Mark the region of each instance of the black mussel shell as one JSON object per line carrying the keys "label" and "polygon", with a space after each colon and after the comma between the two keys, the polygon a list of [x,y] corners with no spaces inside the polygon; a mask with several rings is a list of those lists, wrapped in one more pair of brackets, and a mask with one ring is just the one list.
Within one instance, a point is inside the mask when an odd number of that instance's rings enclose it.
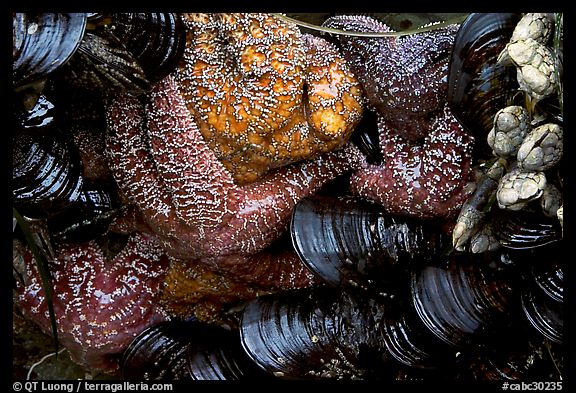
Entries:
{"label": "black mussel shell", "polygon": [[343,285],[377,289],[382,286],[389,288],[391,273],[396,270],[407,270],[413,261],[430,259],[439,254],[448,243],[439,230],[430,226],[387,215],[379,205],[355,197],[333,197],[317,195],[303,199],[295,206],[290,227],[290,231],[294,248],[305,265],[327,283],[334,286]]}
{"label": "black mussel shell", "polygon": [[461,348],[473,345],[488,345],[495,336],[502,333],[509,321],[510,310],[517,306],[514,289],[518,285],[509,269],[500,266],[495,255],[485,253],[483,254],[451,254],[444,265],[431,265],[413,272],[411,286],[413,304],[420,318],[430,331],[447,344]]}
{"label": "black mussel shell", "polygon": [[545,380],[552,381],[558,379],[558,371],[549,355],[544,343],[529,339],[523,332],[518,332],[496,349],[482,352],[474,351],[469,351],[461,355],[457,363],[458,372],[457,379],[468,381],[502,381]]}
{"label": "black mussel shell", "polygon": [[563,344],[563,306],[561,302],[557,302],[534,290],[522,292],[522,305],[529,323],[546,338],[556,343]]}
{"label": "black mussel shell", "polygon": [[387,351],[394,359],[403,365],[418,369],[434,369],[449,368],[454,365],[456,349],[440,340],[423,323],[411,303],[398,299],[393,299],[386,302],[386,312],[380,326]]}
{"label": "black mussel shell", "polygon": [[[479,140],[485,140],[493,124],[493,120],[497,111],[513,103],[514,95],[518,89],[515,67],[508,67],[497,62],[498,56],[508,43],[516,26],[522,15],[518,13],[471,13],[462,24],[455,39],[448,72],[448,91],[447,98],[451,111],[461,124]],[[476,144],[486,149],[482,154],[488,157],[492,156],[484,144]]]}
{"label": "black mussel shell", "polygon": [[13,13],[13,85],[17,89],[29,83],[46,77],[67,62],[77,50],[85,32],[87,17],[86,13]]}
{"label": "black mussel shell", "polygon": [[105,184],[99,184],[84,178],[83,185],[78,200],[72,204],[62,212],[52,217],[48,218],[47,223],[51,235],[54,240],[73,242],[85,242],[99,237],[107,232],[109,226],[113,220],[120,211],[120,203],[117,196],[112,188]]}
{"label": "black mussel shell", "polygon": [[238,330],[228,330],[221,327],[200,322],[194,319],[185,321],[172,321],[162,322],[147,329],[135,338],[124,352],[121,364],[123,378],[130,380],[236,380],[255,378],[268,378],[266,374],[252,362],[243,350],[240,343]]}
{"label": "black mussel shell", "polygon": [[379,134],[377,122],[377,116],[375,112],[370,110],[366,110],[361,120],[350,137],[351,142],[355,144],[366,157],[369,164],[380,165],[383,160],[383,158],[379,143]]}
{"label": "black mussel shell", "polygon": [[188,372],[186,363],[187,345],[190,338],[183,324],[167,322],[161,322],[145,330],[136,337],[124,351],[121,363],[122,378],[128,380],[175,380],[188,379]]}
{"label": "black mussel shell", "polygon": [[150,89],[150,83],[147,78],[139,63],[116,36],[107,29],[87,31],[75,55],[66,65],[65,69],[62,73],[64,79],[69,85],[106,94],[120,92],[129,92],[135,94],[142,94]]}
{"label": "black mussel shell", "polygon": [[224,380],[228,381],[241,380],[260,379],[265,380],[273,377],[266,373],[251,360],[241,346],[240,338],[238,330],[228,330],[211,326],[197,326],[195,335],[200,336],[190,342],[188,349],[188,370],[192,380]]}
{"label": "black mussel shell", "polygon": [[83,182],[82,171],[82,165],[75,147],[59,129],[51,126],[51,130],[45,130],[41,133],[34,133],[18,132],[12,137],[13,169],[12,187],[14,207],[18,209],[21,214],[30,218],[46,218],[61,212],[79,199]]}
{"label": "black mussel shell", "polygon": [[518,211],[511,211],[499,209],[497,213],[493,215],[491,222],[495,235],[503,247],[511,249],[526,249],[544,246],[562,240],[562,229],[559,221],[555,218],[546,217],[540,212],[535,212],[525,209]]}
{"label": "black mussel shell", "polygon": [[145,73],[149,81],[154,82],[162,79],[175,69],[184,52],[186,31],[179,15],[175,13],[118,13],[112,15],[112,30],[114,35],[119,38],[138,61]]}
{"label": "black mussel shell", "polygon": [[43,94],[38,97],[38,98],[32,109],[28,110],[19,105],[17,100],[13,100],[17,107],[13,109],[18,122],[17,126],[26,129],[42,130],[42,128],[53,124],[55,117],[57,117],[54,103]]}
{"label": "black mussel shell", "polygon": [[282,379],[349,379],[368,378],[384,375],[383,366],[386,362],[385,348],[377,325],[382,318],[383,304],[362,294],[330,287],[317,287],[262,296],[248,302],[241,313],[240,322],[240,330],[242,346],[253,361],[268,373]]}
{"label": "black mussel shell", "polygon": [[[558,259],[564,257],[563,253],[553,258],[544,258],[532,266],[531,271],[534,281],[542,292],[552,299],[559,302],[563,302],[564,274],[562,266]],[[543,249],[541,255],[546,253]]]}
{"label": "black mussel shell", "polygon": [[522,295],[522,307],[526,317],[532,326],[547,339],[559,344],[563,344],[563,268],[557,263],[540,263],[534,265],[531,270],[531,275],[528,279],[528,284],[524,289]]}

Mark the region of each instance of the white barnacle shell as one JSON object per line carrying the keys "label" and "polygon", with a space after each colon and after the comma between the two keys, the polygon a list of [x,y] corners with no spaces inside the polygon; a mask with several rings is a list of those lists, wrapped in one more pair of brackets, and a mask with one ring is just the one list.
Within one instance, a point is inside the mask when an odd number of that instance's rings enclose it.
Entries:
{"label": "white barnacle shell", "polygon": [[488,222],[482,226],[480,230],[474,234],[470,241],[470,251],[473,253],[481,253],[485,252],[494,251],[500,248],[500,243],[494,232],[492,225]]}
{"label": "white barnacle shell", "polygon": [[541,206],[543,211],[546,216],[551,217],[558,217],[558,211],[562,205],[562,193],[557,187],[552,184],[548,183],[544,189],[542,196],[540,200]]}
{"label": "white barnacle shell", "polygon": [[557,88],[559,84],[555,58],[552,49],[551,49],[530,38],[523,41],[511,43],[507,46],[507,51],[510,58],[517,68],[517,80],[521,90],[529,94],[536,100],[540,100],[552,94]]}
{"label": "white barnacle shell", "polygon": [[518,150],[517,159],[519,167],[526,171],[544,171],[551,168],[557,164],[562,157],[563,151],[563,129],[559,125],[552,123],[546,123],[532,130],[526,137]]}
{"label": "white barnacle shell", "polygon": [[517,24],[513,32],[510,42],[523,41],[527,39],[532,39],[542,44],[546,44],[551,35],[553,27],[553,15],[549,13],[526,13]]}
{"label": "white barnacle shell", "polygon": [[522,106],[512,105],[499,110],[494,117],[493,127],[489,133],[487,140],[489,145],[493,150],[494,155],[505,158],[515,155],[530,129],[530,118],[526,109]]}
{"label": "white barnacle shell", "polygon": [[505,174],[499,182],[496,195],[498,204],[501,209],[516,210],[521,210],[528,203],[541,197],[546,184],[546,178],[544,172],[523,172],[521,168],[516,167]]}

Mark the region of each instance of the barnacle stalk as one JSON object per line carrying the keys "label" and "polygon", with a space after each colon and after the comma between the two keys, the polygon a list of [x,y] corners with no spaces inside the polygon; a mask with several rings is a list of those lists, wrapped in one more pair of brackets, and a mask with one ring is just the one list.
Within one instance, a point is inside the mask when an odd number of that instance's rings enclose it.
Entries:
{"label": "barnacle stalk", "polygon": [[452,235],[452,242],[455,249],[459,251],[464,251],[466,243],[477,233],[481,230],[486,220],[486,216],[491,209],[496,199],[496,191],[499,182],[505,172],[507,164],[506,160],[502,158],[497,158],[487,169],[478,182],[474,192],[463,205],[456,222]]}

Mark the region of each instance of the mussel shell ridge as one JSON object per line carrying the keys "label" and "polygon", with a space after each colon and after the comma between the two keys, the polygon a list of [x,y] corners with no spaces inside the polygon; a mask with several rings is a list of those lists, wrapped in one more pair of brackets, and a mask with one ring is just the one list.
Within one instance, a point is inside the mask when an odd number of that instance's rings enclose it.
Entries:
{"label": "mussel shell ridge", "polygon": [[428,266],[413,273],[411,286],[412,290],[412,300],[417,313],[425,325],[439,338],[448,344],[458,347],[465,347],[473,344],[486,343],[507,325],[510,312],[515,300],[514,281],[494,267],[490,266],[489,261],[477,258],[470,260],[460,256],[450,256],[445,266]]}
{"label": "mussel shell ridge", "polygon": [[139,62],[148,79],[152,82],[162,79],[175,69],[184,52],[185,44],[185,28],[178,14],[172,13],[119,13],[113,15],[114,35],[120,39]]}
{"label": "mussel shell ridge", "polygon": [[513,249],[530,249],[543,246],[560,241],[562,238],[562,229],[558,219],[547,217],[542,214],[523,210],[514,212],[499,210],[499,213],[492,219],[492,225],[495,234],[498,240],[503,247]]}
{"label": "mussel shell ridge", "polygon": [[36,80],[44,78],[67,62],[77,50],[84,35],[87,21],[87,13],[42,13],[38,14],[30,13],[14,13],[13,18],[13,85],[17,88]]}
{"label": "mussel shell ridge", "polygon": [[511,104],[513,96],[517,90],[518,86],[514,67],[507,67],[497,62],[498,56],[509,41],[513,31],[521,17],[520,13],[472,13],[462,24],[456,36],[449,65],[448,86],[448,93],[447,98],[451,111],[461,124],[480,140],[484,140],[492,127],[494,117],[497,111]]}
{"label": "mussel shell ridge", "polygon": [[563,344],[563,331],[564,309],[563,296],[564,288],[563,269],[559,263],[550,258],[547,258],[532,266],[531,271],[527,279],[527,283],[522,292],[522,308],[526,317],[530,324],[542,335],[547,339],[559,344]]}
{"label": "mussel shell ridge", "polygon": [[391,290],[391,284],[396,281],[394,274],[402,270],[407,271],[416,260],[430,259],[439,254],[447,242],[438,230],[430,226],[397,218],[387,215],[382,207],[363,199],[351,197],[339,197],[313,196],[301,200],[294,209],[290,229],[293,245],[303,263],[327,283],[333,286],[345,285],[354,287]]}
{"label": "mussel shell ridge", "polygon": [[76,148],[56,127],[41,134],[31,134],[20,132],[13,136],[13,174],[12,181],[14,205],[21,213],[31,218],[45,218],[57,214],[78,200],[80,196],[83,182],[82,171],[82,165]]}
{"label": "mussel shell ridge", "polygon": [[128,380],[169,380],[186,379],[188,375],[186,363],[187,346],[189,339],[184,325],[167,322],[162,322],[145,330],[135,338],[124,352],[121,363],[122,371],[122,378]]}
{"label": "mussel shell ridge", "polygon": [[240,329],[242,346],[255,363],[267,372],[277,377],[287,379],[351,379],[366,378],[368,373],[376,371],[381,368],[386,357],[384,344],[376,324],[382,319],[383,306],[372,299],[340,289],[324,287],[301,290],[263,296],[250,301],[241,314]]}
{"label": "mussel shell ridge", "polygon": [[254,378],[269,378],[266,374],[251,361],[241,347],[238,330],[230,330],[191,319],[186,321],[168,321],[160,323],[147,329],[134,339],[123,354],[122,364],[122,374],[124,379],[169,380],[236,380]]}
{"label": "mussel shell ridge", "polygon": [[456,349],[437,338],[427,326],[420,319],[412,305],[404,301],[388,301],[386,305],[386,313],[380,327],[387,350],[394,359],[402,364],[413,368],[424,369],[436,369],[455,364],[454,363]]}

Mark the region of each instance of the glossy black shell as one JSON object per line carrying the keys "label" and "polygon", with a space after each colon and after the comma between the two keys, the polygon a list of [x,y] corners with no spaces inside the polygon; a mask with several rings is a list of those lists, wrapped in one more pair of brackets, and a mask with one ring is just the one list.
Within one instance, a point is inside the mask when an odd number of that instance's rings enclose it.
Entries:
{"label": "glossy black shell", "polygon": [[[465,128],[480,141],[485,141],[489,131],[492,127],[494,117],[497,111],[513,103],[514,96],[518,89],[515,68],[506,66],[498,63],[498,56],[509,41],[513,31],[521,17],[521,13],[471,13],[461,26],[456,36],[449,65],[448,76],[448,88],[447,99],[451,110],[454,115]],[[476,148],[482,156],[490,157],[491,153],[484,143],[477,143]]]}

